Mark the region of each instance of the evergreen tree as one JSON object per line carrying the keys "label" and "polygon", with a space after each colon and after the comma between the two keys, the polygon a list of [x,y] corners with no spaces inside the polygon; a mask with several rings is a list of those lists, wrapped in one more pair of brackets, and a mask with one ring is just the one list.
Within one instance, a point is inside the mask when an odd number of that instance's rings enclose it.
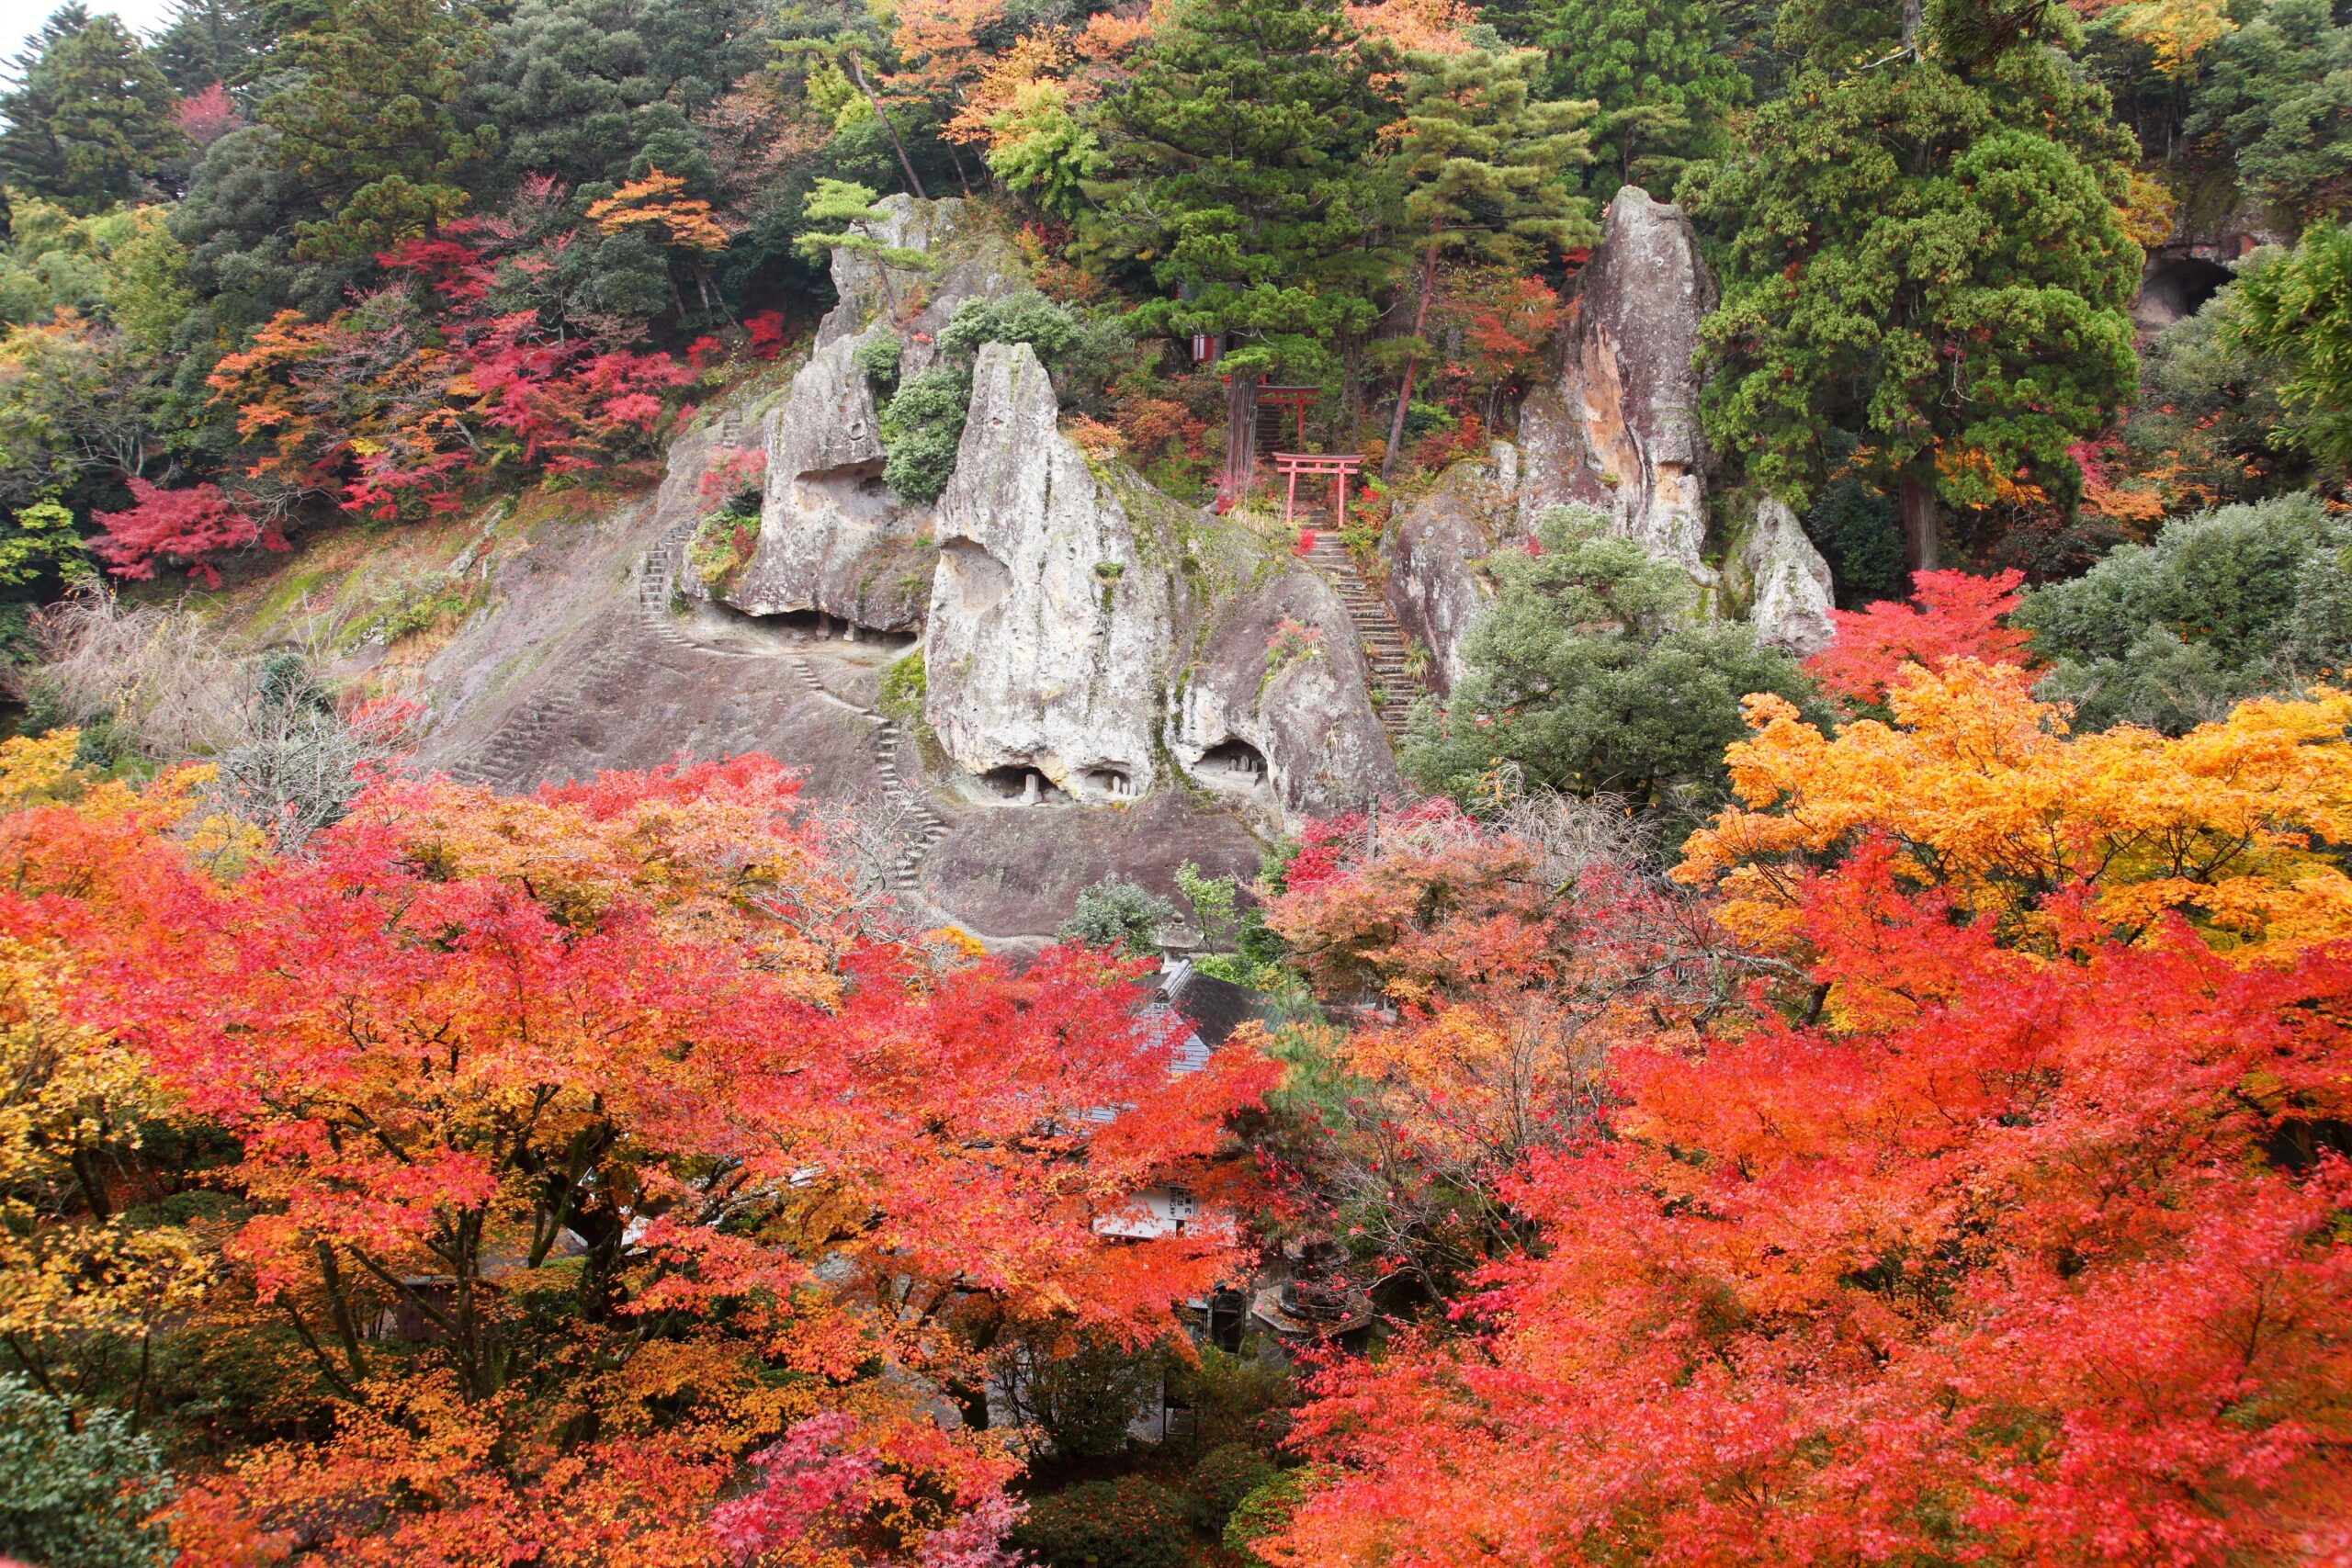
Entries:
{"label": "evergreen tree", "polygon": [[523,0],[510,18],[491,28],[492,58],[467,97],[470,120],[500,128],[502,172],[510,183],[527,174],[551,175],[572,185],[616,184],[642,175],[650,165],[686,180],[692,195],[716,196],[705,138],[691,121],[734,82],[760,67],[770,51],[750,0]]}
{"label": "evergreen tree", "polygon": [[1538,40],[1550,55],[1548,86],[1553,96],[1595,101],[1598,110],[1590,129],[1597,156],[1588,188],[1604,205],[1621,184],[1640,184],[1663,194],[1690,161],[1719,152],[1724,115],[1747,99],[1748,82],[1731,56],[1721,16],[1706,0],[1549,0],[1541,12]]}
{"label": "evergreen tree", "polygon": [[1127,84],[1105,101],[1103,115],[1116,181],[1093,234],[1098,246],[1149,264],[1153,279],[1178,297],[1148,301],[1132,317],[1138,330],[1230,335],[1227,475],[1244,476],[1253,453],[1256,377],[1277,367],[1319,367],[1337,336],[1365,332],[1378,314],[1372,296],[1383,271],[1373,231],[1381,201],[1366,156],[1388,108],[1374,78],[1386,52],[1350,24],[1338,0],[1193,0],[1159,30]]}
{"label": "evergreen tree", "polygon": [[1532,92],[1544,61],[1540,51],[1474,49],[1453,56],[1415,52],[1408,57],[1403,121],[1396,141],[1395,172],[1404,189],[1405,228],[1423,244],[1414,324],[1381,471],[1385,479],[1400,447],[1418,356],[1430,351],[1421,340],[1442,254],[1470,254],[1487,261],[1522,266],[1598,238],[1587,201],[1570,195],[1565,170],[1589,158],[1585,134],[1577,127],[1589,112],[1588,104],[1539,100]]}
{"label": "evergreen tree", "polygon": [[1846,0],[1792,0],[1781,18],[1784,39],[1807,54],[1785,97],[1760,109],[1739,155],[1685,182],[1691,205],[1730,236],[1722,258],[1723,302],[1702,334],[1714,367],[1701,410],[1710,437],[1745,462],[1749,478],[1801,504],[1828,476],[1831,431],[1860,437],[1871,477],[1894,482],[1903,510],[1907,561],[1917,570],[1937,563],[1936,500],[1973,506],[2015,498],[2025,482],[2070,502],[2080,481],[2066,450],[2129,404],[2136,381],[2129,308],[2142,259],[2117,216],[2128,186],[2131,138],[2110,121],[2105,92],[2084,80],[2063,52],[2078,30],[2058,0],[1996,9],[1982,0],[1953,0],[1924,17],[1917,0],[1901,16]]}
{"label": "evergreen tree", "polygon": [[267,37],[248,0],[180,0],[168,23],[154,38],[151,50],[167,82],[181,96],[194,95],[215,82],[237,87],[248,82],[267,55]]}
{"label": "evergreen tree", "polygon": [[2246,188],[2289,220],[2301,224],[2321,217],[2352,215],[2352,28],[2337,25],[2325,0],[2272,0],[2257,15],[2220,39],[2185,130],[2192,137],[2219,135]]}
{"label": "evergreen tree", "polygon": [[91,17],[78,3],[55,12],[17,63],[17,84],[0,100],[0,178],[85,214],[137,196],[183,142],[171,118],[172,93],[159,68],[118,18],[110,15]]}
{"label": "evergreen tree", "polygon": [[1605,518],[1584,509],[1554,508],[1537,525],[1538,551],[1505,549],[1487,558],[1497,596],[1470,631],[1464,651],[1470,670],[1440,712],[1426,705],[1416,714],[1400,765],[1422,789],[1474,801],[1490,787],[1498,764],[1516,764],[1526,784],[1583,794],[1608,792],[1679,812],[1719,799],[1724,747],[1745,735],[1740,701],[1749,693],[1770,692],[1817,708],[1812,686],[1792,658],[1757,644],[1747,626],[1695,616],[1696,588],[1681,570],[1652,558],[1640,544],[1613,536]]}
{"label": "evergreen tree", "polygon": [[2352,468],[2352,225],[2319,224],[2307,232],[2292,252],[2258,254],[2226,297],[2221,325],[2224,342],[2234,347],[2277,357],[2287,375],[2275,389],[2284,413],[2278,434],[2285,442],[2333,468]]}
{"label": "evergreen tree", "polygon": [[496,145],[496,129],[460,131],[455,109],[466,68],[487,53],[487,37],[473,13],[440,0],[333,0],[322,18],[291,34],[279,53],[293,81],[262,103],[256,118],[277,133],[272,155],[311,186],[327,216],[298,226],[296,254],[310,260],[364,255],[387,248],[405,235],[428,231],[463,210],[468,195],[454,178],[465,165]]}

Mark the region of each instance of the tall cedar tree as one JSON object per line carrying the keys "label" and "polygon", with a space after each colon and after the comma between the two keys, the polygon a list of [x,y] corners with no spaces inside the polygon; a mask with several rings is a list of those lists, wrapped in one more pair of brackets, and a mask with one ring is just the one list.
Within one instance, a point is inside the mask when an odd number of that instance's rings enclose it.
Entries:
{"label": "tall cedar tree", "polygon": [[171,118],[173,94],[161,71],[119,19],[109,15],[91,18],[78,3],[62,8],[51,17],[19,63],[17,84],[0,101],[0,179],[86,214],[136,197],[183,141]]}
{"label": "tall cedar tree", "polygon": [[1254,450],[1255,379],[1275,366],[1317,364],[1334,336],[1364,332],[1375,318],[1380,260],[1370,241],[1378,206],[1376,176],[1365,158],[1391,108],[1374,79],[1388,51],[1353,28],[1337,0],[1195,0],[1153,39],[1130,82],[1104,104],[1114,167],[1129,183],[1110,217],[1110,244],[1151,265],[1154,278],[1179,297],[1145,303],[1131,319],[1138,330],[1231,334],[1227,473],[1245,477]]}
{"label": "tall cedar tree", "polygon": [[1765,488],[1799,502],[1834,475],[1826,430],[1859,434],[1864,471],[1898,487],[1910,567],[1937,565],[1936,500],[1974,506],[2018,496],[2022,482],[2071,501],[2080,479],[2065,450],[2128,405],[2137,384],[2129,316],[2143,254],[2120,226],[2132,140],[2111,121],[2106,92],[2083,79],[2064,52],[2080,35],[2069,11],[2053,0],[2007,9],[1953,0],[1928,14],[1824,0],[1783,10],[1781,41],[1806,58],[1785,97],[1760,109],[1740,155],[1689,182],[1694,207],[1730,237],[1722,259],[1723,303],[1702,333],[1714,370],[1701,406],[1707,434]]}
{"label": "tall cedar tree", "polygon": [[154,36],[150,49],[164,76],[176,93],[193,96],[215,83],[243,86],[261,66],[267,53],[267,39],[256,6],[241,0],[179,0],[167,25]]}
{"label": "tall cedar tree", "polygon": [[402,238],[433,231],[462,211],[469,197],[457,177],[464,166],[497,144],[495,127],[462,132],[454,111],[468,67],[487,53],[486,33],[471,11],[439,0],[336,0],[318,21],[292,34],[280,52],[293,81],[262,104],[257,118],[280,134],[276,158],[313,187],[328,217],[297,226],[297,254],[310,260],[361,255],[390,248]]}
{"label": "tall cedar tree", "polygon": [[1547,86],[1555,97],[1594,100],[1598,112],[1591,127],[1598,159],[1587,185],[1595,200],[1605,203],[1620,184],[1643,184],[1660,193],[1669,188],[1690,161],[1720,153],[1724,116],[1748,97],[1748,81],[1732,58],[1722,17],[1714,5],[1665,0],[1551,0],[1539,13],[1537,39],[1551,55]]}
{"label": "tall cedar tree", "polygon": [[1418,357],[1429,348],[1421,342],[1442,253],[1467,253],[1491,262],[1523,267],[1599,237],[1586,201],[1570,194],[1564,171],[1590,158],[1581,123],[1590,113],[1588,104],[1539,100],[1534,90],[1544,60],[1541,51],[1474,49],[1456,55],[1414,52],[1407,58],[1404,118],[1396,142],[1396,170],[1404,183],[1408,231],[1425,238],[1412,337],[1382,466],[1385,479],[1401,444]]}

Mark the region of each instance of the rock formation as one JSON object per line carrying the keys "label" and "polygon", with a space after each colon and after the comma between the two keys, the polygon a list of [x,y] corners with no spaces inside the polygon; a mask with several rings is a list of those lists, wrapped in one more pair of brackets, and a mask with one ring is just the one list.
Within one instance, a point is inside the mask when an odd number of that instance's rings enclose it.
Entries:
{"label": "rock formation", "polygon": [[[964,203],[953,198],[925,203],[899,194],[877,204],[878,219],[861,226],[876,248],[835,250],[831,266],[840,302],[821,321],[811,359],[796,374],[784,403],[765,423],[766,473],[761,534],[752,558],[722,595],[728,604],[754,615],[811,610],[864,627],[896,632],[918,626],[927,603],[931,571],[930,508],[905,503],[885,483],[877,404],[858,352],[888,333],[898,336],[900,379],[937,364],[937,338],[959,305],[970,299],[998,297],[1020,286],[1020,267],[996,236],[968,226]],[[923,268],[893,264],[893,253],[922,253]]]}
{"label": "rock formation", "polygon": [[1699,425],[1699,327],[1717,299],[1690,222],[1679,209],[1630,186],[1620,188],[1605,214],[1602,238],[1579,282],[1557,384],[1532,390],[1520,410],[1521,477],[1514,521],[1524,534],[1550,506],[1589,504],[1611,518],[1613,531],[1689,572],[1717,608],[1728,608],[1719,589],[1745,603],[1763,641],[1808,652],[1828,640],[1829,570],[1786,507],[1769,502],[1751,525],[1735,529],[1722,573],[1708,561],[1707,485],[1713,463]]}
{"label": "rock formation", "polygon": [[1466,673],[1461,645],[1487,594],[1476,564],[1500,542],[1488,532],[1497,518],[1507,512],[1510,491],[1503,453],[1490,461],[1456,463],[1435,488],[1405,513],[1382,541],[1386,568],[1383,594],[1404,633],[1431,655],[1430,683],[1442,694]]}
{"label": "rock formation", "polygon": [[1190,778],[1261,822],[1274,825],[1306,815],[1325,815],[1394,793],[1400,787],[1387,738],[1367,694],[1368,677],[1353,623],[1334,589],[1312,570],[1293,565],[1224,608],[1206,635],[1174,703],[1169,749]]}
{"label": "rock formation", "polygon": [[1057,398],[1032,347],[989,344],[980,349],[956,465],[932,523],[940,558],[928,607],[925,716],[950,759],[974,774],[1023,784],[1030,771],[1079,800],[1117,800],[1147,792],[1156,780],[1154,754],[1176,614],[1179,506],[1120,468],[1096,466],[1057,429]]}
{"label": "rock formation", "polygon": [[1835,603],[1831,572],[1790,508],[1776,499],[1760,501],[1736,558],[1747,590],[1749,618],[1759,642],[1806,658],[1828,644],[1833,632],[1827,615]]}

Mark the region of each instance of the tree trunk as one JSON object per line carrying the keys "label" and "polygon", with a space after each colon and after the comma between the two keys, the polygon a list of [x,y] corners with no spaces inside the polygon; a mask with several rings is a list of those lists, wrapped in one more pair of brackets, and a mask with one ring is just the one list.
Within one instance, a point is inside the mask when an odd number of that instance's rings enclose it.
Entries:
{"label": "tree trunk", "polygon": [[[1380,478],[1385,482],[1389,479],[1403,436],[1417,362],[1415,358],[1408,357],[1380,468]],[[1425,256],[1422,283],[1411,335],[1418,340],[1424,330],[1427,313],[1433,295],[1435,268],[1438,259],[1439,243],[1434,231]]]}
{"label": "tree trunk", "polygon": [[1256,449],[1257,373],[1236,370],[1230,373],[1228,383],[1228,417],[1227,448],[1227,491],[1237,502],[1247,489],[1254,467]]}
{"label": "tree trunk", "polygon": [[1938,510],[1932,487],[1913,475],[1905,475],[1899,484],[1899,504],[1906,565],[1913,573],[1939,569]]}
{"label": "tree trunk", "polygon": [[864,73],[858,51],[853,47],[848,54],[854,80],[886,130],[910,192],[920,199],[928,200],[927,193],[915,171],[894,125],[888,118],[883,105]]}
{"label": "tree trunk", "polygon": [[1903,0],[1901,43],[1904,52],[1916,58],[1919,57],[1919,36],[1923,21],[1924,0]]}

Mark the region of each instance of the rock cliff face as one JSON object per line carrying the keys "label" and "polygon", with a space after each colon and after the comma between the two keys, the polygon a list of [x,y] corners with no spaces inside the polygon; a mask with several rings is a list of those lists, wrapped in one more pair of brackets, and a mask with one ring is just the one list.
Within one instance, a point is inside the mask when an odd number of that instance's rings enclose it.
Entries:
{"label": "rock cliff face", "polygon": [[1169,749],[1188,775],[1221,799],[1270,824],[1305,815],[1324,815],[1396,792],[1400,786],[1386,736],[1367,694],[1368,675],[1347,609],[1332,588],[1312,570],[1293,566],[1227,606],[1212,626],[1174,704]]}
{"label": "rock cliff face", "polygon": [[1535,394],[1522,412],[1522,434],[1529,439],[1520,514],[1525,526],[1549,506],[1581,501],[1611,514],[1616,533],[1643,544],[1654,555],[1703,577],[1705,452],[1697,423],[1698,376],[1693,367],[1699,323],[1716,302],[1713,283],[1698,254],[1695,234],[1681,210],[1630,186],[1620,188],[1605,215],[1602,241],[1581,278],[1559,387]]}
{"label": "rock cliff face", "polygon": [[1713,282],[1698,253],[1695,234],[1683,212],[1631,186],[1621,188],[1605,215],[1602,241],[1581,276],[1557,384],[1532,390],[1521,405],[1519,434],[1522,473],[1514,508],[1516,527],[1526,534],[1548,507],[1574,503],[1592,506],[1611,517],[1613,531],[1689,572],[1704,589],[1728,589],[1733,599],[1745,601],[1764,641],[1808,652],[1827,641],[1828,569],[1784,506],[1736,532],[1722,574],[1708,561],[1707,486],[1713,461],[1697,422],[1699,325],[1717,301]]}
{"label": "rock cliff face", "polygon": [[1736,558],[1744,579],[1750,620],[1760,642],[1804,658],[1819,651],[1831,640],[1832,627],[1827,616],[1835,603],[1832,573],[1788,506],[1770,497],[1759,503]]}
{"label": "rock cliff face", "polygon": [[[883,334],[897,333],[900,379],[937,364],[937,338],[958,305],[970,299],[997,297],[1017,287],[1021,272],[992,235],[969,231],[963,202],[952,198],[924,204],[900,194],[877,204],[880,219],[865,225],[878,250],[837,249],[831,266],[840,302],[820,324],[815,351],[764,427],[766,474],[760,540],[750,561],[723,596],[729,604],[755,615],[812,610],[861,626],[896,632],[918,626],[928,602],[931,509],[904,502],[885,483],[877,404],[857,353]],[[889,264],[888,252],[921,252],[932,259],[927,271]]]}
{"label": "rock cliff face", "polygon": [[1382,592],[1404,633],[1431,654],[1430,684],[1442,694],[1466,673],[1462,641],[1487,596],[1476,565],[1499,542],[1489,531],[1510,512],[1510,491],[1499,456],[1498,461],[1457,463],[1434,489],[1402,517],[1382,542],[1387,570]]}
{"label": "rock cliff face", "polygon": [[1080,801],[1113,801],[1145,793],[1155,783],[1154,747],[1172,647],[1178,588],[1176,505],[1117,469],[1098,470],[1057,428],[1057,400],[1046,371],[1028,344],[983,346],[974,367],[972,398],[954,473],[933,518],[940,557],[928,607],[925,716],[949,757],[966,770],[1005,784],[1032,772]]}

